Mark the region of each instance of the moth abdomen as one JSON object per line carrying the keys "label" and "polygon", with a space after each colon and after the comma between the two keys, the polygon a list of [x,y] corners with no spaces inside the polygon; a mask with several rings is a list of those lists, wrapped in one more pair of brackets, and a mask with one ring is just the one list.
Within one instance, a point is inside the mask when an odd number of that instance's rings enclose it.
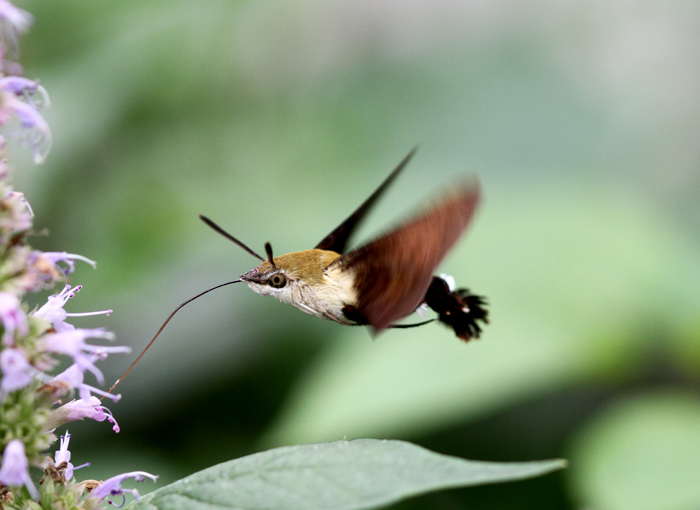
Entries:
{"label": "moth abdomen", "polygon": [[469,289],[463,288],[453,290],[445,279],[435,276],[427,290],[424,302],[439,315],[438,320],[453,329],[457,337],[465,341],[475,338],[479,338],[482,330],[479,321],[488,325],[488,312],[485,307],[486,302],[484,297],[470,293]]}

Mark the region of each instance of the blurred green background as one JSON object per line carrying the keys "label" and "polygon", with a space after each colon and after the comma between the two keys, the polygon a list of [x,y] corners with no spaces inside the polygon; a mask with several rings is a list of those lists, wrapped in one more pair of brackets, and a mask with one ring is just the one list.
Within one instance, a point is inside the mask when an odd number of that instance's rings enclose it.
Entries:
{"label": "blurred green background", "polygon": [[238,285],[215,291],[182,310],[121,388],[122,401],[111,406],[123,430],[116,436],[107,424],[72,424],[73,463],[93,462],[79,477],[100,479],[135,468],[160,474],[159,486],[213,464],[274,446],[359,437],[406,439],[443,453],[475,459],[505,461],[567,457],[571,469],[537,480],[430,495],[396,505],[396,509],[512,509],[682,510],[700,507],[700,2],[412,0],[234,2],[218,0],[33,0],[18,4],[36,15],[36,26],[21,42],[27,77],[41,79],[54,104],[45,114],[54,134],[54,148],[44,166],[32,167],[26,150],[12,150],[16,188],[25,192],[36,213],[36,226],[51,233],[33,240],[37,248],[83,254],[98,261],[98,270],[82,264],[70,281],[85,288],[68,306],[69,312],[114,308],[113,316],[74,321],[83,327],[105,325],[136,352],[102,364],[109,382],[119,377],[174,307],[201,290],[237,277],[258,262],[202,224],[196,215],[203,212],[259,252],[269,240],[278,254],[312,247],[355,208],[417,142],[419,152],[355,239],[355,244],[382,232],[458,174],[479,175],[485,195],[472,229],[441,267],[460,283],[489,298],[492,322],[481,339],[465,345],[440,326],[387,332],[373,342],[366,330],[317,320]]}

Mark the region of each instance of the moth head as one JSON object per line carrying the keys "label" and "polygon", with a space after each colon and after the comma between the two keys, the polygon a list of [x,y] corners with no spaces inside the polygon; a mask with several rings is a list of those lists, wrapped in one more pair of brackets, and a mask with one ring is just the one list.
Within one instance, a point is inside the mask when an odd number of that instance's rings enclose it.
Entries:
{"label": "moth head", "polygon": [[268,258],[260,265],[241,276],[241,280],[243,281],[255,292],[262,295],[275,295],[278,297],[289,292],[290,283],[295,279],[288,275],[286,269],[279,265],[280,259],[274,260],[270,243],[266,243],[265,247]]}
{"label": "moth head", "polygon": [[265,263],[249,271],[241,276],[241,280],[245,282],[252,290],[261,295],[274,295],[283,292],[289,286],[290,280],[285,271],[279,268],[272,268]]}
{"label": "moth head", "polygon": [[323,284],[322,268],[328,266],[334,258],[340,257],[337,253],[317,249],[285,254],[274,259],[270,243],[265,244],[267,260],[246,245],[225,231],[208,218],[200,215],[201,219],[214,230],[235,243],[250,254],[262,261],[260,265],[241,276],[241,281],[245,282],[251,290],[262,295],[271,295],[284,302],[294,303],[294,292],[301,285],[315,286]]}

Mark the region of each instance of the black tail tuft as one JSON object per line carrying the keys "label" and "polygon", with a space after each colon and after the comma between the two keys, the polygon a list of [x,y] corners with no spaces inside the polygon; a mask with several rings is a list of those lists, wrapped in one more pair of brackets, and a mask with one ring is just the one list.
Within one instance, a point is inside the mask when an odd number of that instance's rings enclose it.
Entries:
{"label": "black tail tuft", "polygon": [[472,294],[464,288],[451,291],[447,282],[439,277],[434,277],[426,293],[425,303],[439,315],[439,321],[451,327],[459,338],[465,341],[475,338],[479,338],[481,331],[481,327],[477,321],[488,324],[488,312],[485,308],[486,302],[484,297]]}

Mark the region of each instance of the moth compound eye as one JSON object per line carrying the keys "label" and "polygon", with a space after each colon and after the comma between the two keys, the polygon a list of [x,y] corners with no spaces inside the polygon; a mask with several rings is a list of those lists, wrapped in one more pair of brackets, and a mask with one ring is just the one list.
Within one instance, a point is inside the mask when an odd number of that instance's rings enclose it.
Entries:
{"label": "moth compound eye", "polygon": [[276,273],[268,279],[268,283],[271,287],[276,288],[281,288],[285,286],[287,282],[286,276],[282,273]]}

